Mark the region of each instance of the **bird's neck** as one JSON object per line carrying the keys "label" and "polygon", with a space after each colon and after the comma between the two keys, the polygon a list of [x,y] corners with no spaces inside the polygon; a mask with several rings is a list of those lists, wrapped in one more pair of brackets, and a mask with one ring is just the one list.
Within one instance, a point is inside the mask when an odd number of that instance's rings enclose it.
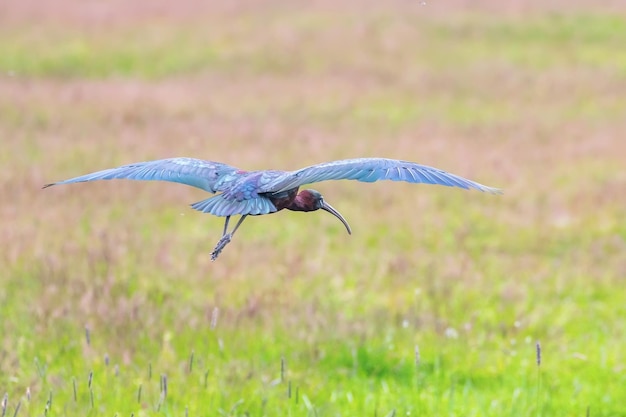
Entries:
{"label": "bird's neck", "polygon": [[284,207],[293,211],[299,211],[308,212],[317,210],[315,199],[313,195],[306,190],[303,190],[295,196],[295,197],[288,206]]}
{"label": "bird's neck", "polygon": [[302,201],[295,201],[299,198],[298,192],[298,188],[293,189],[276,193],[272,193],[269,197],[272,202],[277,210],[281,210],[286,209],[297,211],[302,211],[304,210],[297,208],[302,206]]}

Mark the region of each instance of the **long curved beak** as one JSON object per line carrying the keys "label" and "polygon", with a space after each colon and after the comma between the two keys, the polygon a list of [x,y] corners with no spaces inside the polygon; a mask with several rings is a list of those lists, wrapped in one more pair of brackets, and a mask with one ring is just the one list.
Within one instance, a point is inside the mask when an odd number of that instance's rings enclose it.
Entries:
{"label": "long curved beak", "polygon": [[322,200],[320,208],[334,215],[335,216],[343,223],[347,230],[348,234],[352,235],[351,234],[351,229],[349,225],[343,216],[329,204]]}

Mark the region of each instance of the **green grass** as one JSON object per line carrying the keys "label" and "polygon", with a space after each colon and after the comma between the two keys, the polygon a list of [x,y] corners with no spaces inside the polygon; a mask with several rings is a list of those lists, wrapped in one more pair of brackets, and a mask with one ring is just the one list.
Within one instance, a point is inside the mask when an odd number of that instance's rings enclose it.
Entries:
{"label": "green grass", "polygon": [[[362,69],[363,60],[372,58],[361,55],[366,51],[377,53],[382,61],[369,63],[389,75],[403,71],[401,65],[422,68],[454,69],[460,66],[481,66],[492,60],[500,65],[511,65],[537,70],[575,66],[616,71],[622,76],[626,75],[626,52],[621,48],[626,22],[624,16],[605,14],[586,14],[544,15],[520,19],[487,19],[483,16],[430,20],[416,13],[403,16],[381,13],[365,21],[352,13],[339,13],[335,15],[292,11],[235,16],[226,22],[216,18],[205,25],[186,27],[172,23],[143,23],[137,27],[108,30],[71,31],[57,27],[10,28],[2,30],[0,40],[0,68],[17,75],[75,78],[137,77],[150,79],[201,72],[219,72],[282,76],[304,71],[316,74]],[[396,33],[398,27],[419,36],[413,48],[398,48],[385,45],[386,32]],[[367,49],[353,54],[342,54],[338,48],[363,36],[359,30],[367,30],[374,41]],[[348,39],[336,39],[338,46],[327,43],[334,34],[343,31]],[[292,22],[286,26],[285,19]]]}
{"label": "green grass", "polygon": [[15,74],[23,76],[52,76],[64,78],[78,78],[125,77],[130,76],[151,78],[189,72],[209,66],[216,61],[216,50],[212,45],[193,42],[191,37],[183,32],[162,38],[158,32],[151,34],[149,30],[139,33],[133,32],[120,34],[113,39],[104,34],[93,36],[85,34],[69,34],[61,30],[58,34],[51,39],[43,34],[8,33],[3,36],[1,51],[3,56],[0,66]]}
{"label": "green grass", "polygon": [[[622,41],[626,36],[624,16],[574,11],[499,17],[486,13],[430,15],[427,9],[294,9],[274,7],[181,20],[146,21],[86,28],[73,22],[15,22],[0,29],[0,165],[0,221],[0,398],[7,392],[8,406],[0,415],[44,415],[405,416],[409,415],[516,416],[626,416],[624,279],[626,275],[625,178],[623,172],[626,79]],[[314,185],[350,221],[354,234],[348,237],[339,222],[324,213],[284,213],[248,219],[216,263],[208,255],[220,234],[223,220],[192,211],[185,205],[205,198],[207,194],[178,185],[120,182],[39,189],[43,183],[133,161],[180,155],[219,160],[246,168],[292,169],[325,160],[372,155],[402,158],[433,165],[505,190],[502,197],[426,185],[337,182]],[[536,342],[542,343],[542,363],[536,363]]]}

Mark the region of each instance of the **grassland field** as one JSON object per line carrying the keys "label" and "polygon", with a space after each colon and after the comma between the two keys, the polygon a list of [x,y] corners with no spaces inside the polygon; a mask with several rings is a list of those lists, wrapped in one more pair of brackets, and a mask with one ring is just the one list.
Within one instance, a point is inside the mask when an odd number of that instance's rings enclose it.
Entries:
{"label": "grassland field", "polygon": [[[4,0],[0,10],[0,416],[626,416],[626,7],[622,2],[500,1],[293,2],[269,1],[100,2]],[[329,214],[284,212],[247,220],[216,263],[209,260],[224,220],[190,210],[188,204],[208,197],[202,191],[176,184],[123,181],[83,184],[40,190],[43,184],[122,164],[173,156],[188,156],[225,162],[246,169],[293,169],[328,160],[365,156],[400,158],[435,166],[503,190],[502,196],[424,185],[338,181],[314,185],[351,222],[352,236]]]}

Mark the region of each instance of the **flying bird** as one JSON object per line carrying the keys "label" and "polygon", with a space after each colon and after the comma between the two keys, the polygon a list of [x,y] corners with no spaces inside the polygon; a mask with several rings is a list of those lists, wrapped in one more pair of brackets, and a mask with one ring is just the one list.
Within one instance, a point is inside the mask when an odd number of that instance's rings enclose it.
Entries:
{"label": "flying bird", "polygon": [[[43,189],[55,185],[102,180],[122,179],[167,181],[190,185],[216,195],[190,205],[193,209],[225,218],[223,234],[211,254],[211,259],[215,261],[247,216],[265,215],[285,209],[306,212],[324,210],[336,216],[343,224],[350,235],[352,230],[344,217],[326,201],[318,191],[310,189],[298,191],[301,186],[322,181],[346,179],[367,182],[385,180],[432,184],[471,189],[494,194],[502,193],[499,189],[492,188],[436,168],[405,161],[381,158],[356,158],[322,163],[293,171],[264,170],[256,171],[247,171],[222,163],[184,157],[178,157],[130,164],[100,171],[45,185]],[[236,214],[241,216],[232,231],[228,232],[229,219]]]}

